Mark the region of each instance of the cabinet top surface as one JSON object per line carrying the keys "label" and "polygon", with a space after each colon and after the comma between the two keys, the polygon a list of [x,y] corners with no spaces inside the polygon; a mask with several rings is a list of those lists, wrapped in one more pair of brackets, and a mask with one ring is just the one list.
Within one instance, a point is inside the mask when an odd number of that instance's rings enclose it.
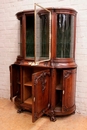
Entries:
{"label": "cabinet top surface", "polygon": [[[66,12],[71,13],[75,13],[76,15],[77,11],[71,8],[61,8],[49,7],[50,8],[45,8],[52,12],[59,12],[59,13],[63,12],[68,13]],[[24,10],[17,13],[16,12],[17,17],[19,15],[26,14],[30,14],[34,13],[34,12],[33,8],[32,10]],[[39,10],[42,11],[44,10]]]}

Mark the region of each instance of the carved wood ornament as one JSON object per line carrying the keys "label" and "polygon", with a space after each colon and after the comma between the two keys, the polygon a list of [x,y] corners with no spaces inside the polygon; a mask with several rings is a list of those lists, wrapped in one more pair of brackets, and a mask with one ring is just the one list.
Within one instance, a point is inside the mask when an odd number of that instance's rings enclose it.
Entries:
{"label": "carved wood ornament", "polygon": [[42,91],[43,93],[46,87],[46,82],[47,84],[46,77],[47,75],[51,75],[50,74],[49,72],[43,72],[38,76],[39,77],[35,76],[34,81],[34,85],[35,87],[38,83],[40,79],[41,83]]}

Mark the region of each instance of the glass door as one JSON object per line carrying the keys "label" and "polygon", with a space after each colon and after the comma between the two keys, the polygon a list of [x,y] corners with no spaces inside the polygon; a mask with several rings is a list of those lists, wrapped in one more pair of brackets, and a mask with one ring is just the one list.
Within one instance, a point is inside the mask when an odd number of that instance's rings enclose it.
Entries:
{"label": "glass door", "polygon": [[74,31],[75,27],[75,22],[74,24],[75,20],[75,16],[70,14],[61,14],[63,13],[57,15],[57,37],[56,52],[56,57],[59,58],[74,58],[74,40],[75,42],[74,37],[75,29]]}
{"label": "glass door", "polygon": [[44,61],[50,60],[51,54],[51,12],[47,9],[46,9],[35,3],[35,63],[39,62]]}
{"label": "glass door", "polygon": [[26,27],[26,35],[25,33],[26,37],[26,52],[25,56],[26,54],[26,58],[30,58],[34,59],[34,14],[28,14],[30,15],[26,15],[26,25],[25,23]]}

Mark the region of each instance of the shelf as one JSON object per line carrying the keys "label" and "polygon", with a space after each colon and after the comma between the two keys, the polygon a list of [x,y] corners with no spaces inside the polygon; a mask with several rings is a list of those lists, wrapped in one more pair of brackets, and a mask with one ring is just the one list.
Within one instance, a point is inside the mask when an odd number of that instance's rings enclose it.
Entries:
{"label": "shelf", "polygon": [[24,84],[26,86],[32,86],[32,81],[30,81]]}
{"label": "shelf", "polygon": [[24,101],[24,103],[32,105],[32,97],[29,98]]}
{"label": "shelf", "polygon": [[55,107],[55,112],[61,112],[62,111],[62,107],[58,106],[59,107]]}
{"label": "shelf", "polygon": [[20,84],[19,85],[21,84],[20,81],[16,83]]}
{"label": "shelf", "polygon": [[56,90],[63,90],[63,88],[62,84],[60,84],[56,86]]}

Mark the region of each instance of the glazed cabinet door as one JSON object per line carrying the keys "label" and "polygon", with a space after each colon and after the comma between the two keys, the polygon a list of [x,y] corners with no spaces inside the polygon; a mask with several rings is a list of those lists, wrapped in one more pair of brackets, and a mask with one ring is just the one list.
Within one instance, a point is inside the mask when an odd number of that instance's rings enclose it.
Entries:
{"label": "glazed cabinet door", "polygon": [[41,62],[44,61],[49,61],[51,57],[51,11],[43,7],[42,7],[39,5],[35,3],[35,7],[34,5],[35,9],[35,31],[34,33],[35,37],[35,41],[34,39],[35,43],[35,63]]}
{"label": "glazed cabinet door", "polygon": [[14,64],[10,66],[10,99],[13,100],[11,99],[16,96],[20,98],[21,98],[21,89],[20,85],[21,87],[20,74],[20,67],[17,65]]}
{"label": "glazed cabinet door", "polygon": [[32,101],[33,99],[32,108],[32,121],[34,122],[48,110],[50,106],[49,97],[50,82],[50,70],[48,70],[50,69],[46,70],[34,73],[32,76],[32,85],[33,83],[32,90]]}
{"label": "glazed cabinet door", "polygon": [[69,69],[67,70],[63,70],[63,95],[62,99],[63,97],[62,104],[62,111],[67,111],[74,108],[75,106],[75,95],[76,81],[76,69]]}

